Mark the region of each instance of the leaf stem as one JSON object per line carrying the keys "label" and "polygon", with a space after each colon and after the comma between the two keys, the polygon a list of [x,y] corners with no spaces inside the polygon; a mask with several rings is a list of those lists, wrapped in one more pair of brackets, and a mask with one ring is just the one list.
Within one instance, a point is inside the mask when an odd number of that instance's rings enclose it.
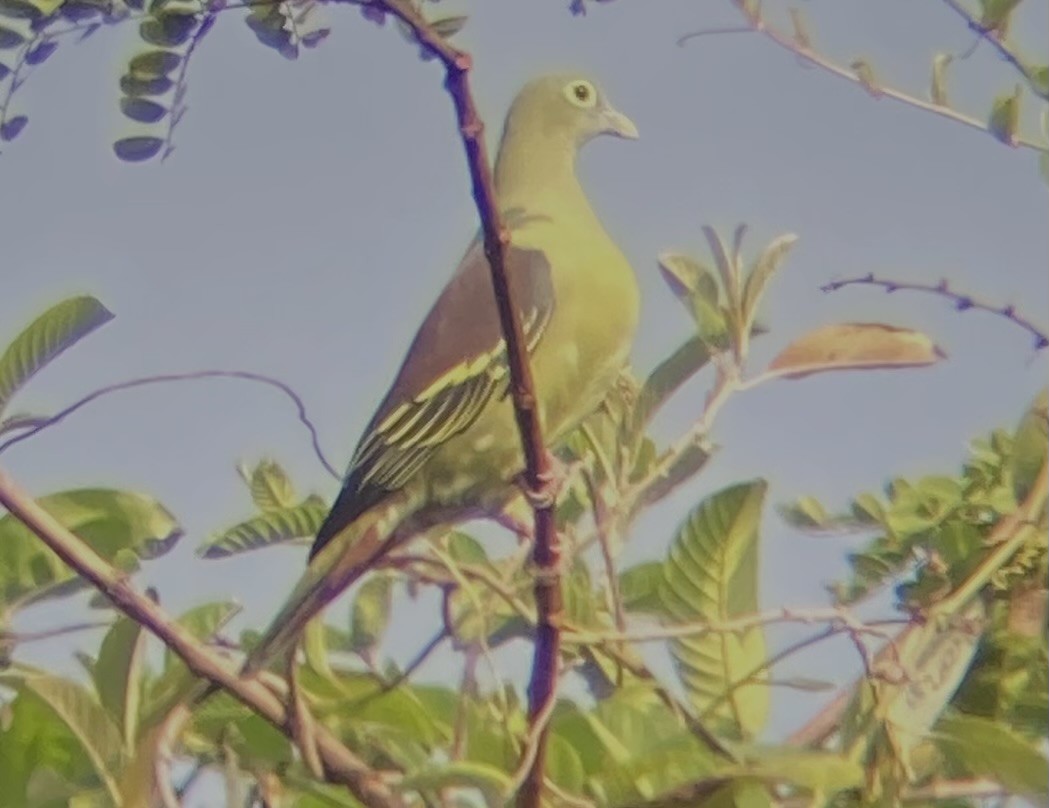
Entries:
{"label": "leaf stem", "polygon": [[[789,36],[768,25],[759,13],[752,12],[742,0],[730,0],[748,21],[751,31],[761,34],[782,48],[789,51],[808,64],[871,91],[868,80],[861,69],[839,65],[815,51],[807,39]],[[987,123],[944,106],[921,99],[896,89],[879,85],[874,96],[888,98],[911,107],[923,110],[971,128],[990,134],[990,129]],[[683,45],[691,39],[702,36],[738,33],[743,29],[733,27],[708,29],[692,32],[679,38],[678,44]],[[1049,145],[1038,143],[1025,137],[1016,137],[1013,145],[1049,154]]]}

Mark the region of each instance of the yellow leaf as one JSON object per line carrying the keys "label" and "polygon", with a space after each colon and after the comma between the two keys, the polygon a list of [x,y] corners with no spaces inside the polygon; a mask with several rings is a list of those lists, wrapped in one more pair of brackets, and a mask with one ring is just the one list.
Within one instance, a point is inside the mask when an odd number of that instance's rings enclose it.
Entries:
{"label": "yellow leaf", "polygon": [[788,378],[798,378],[814,373],[837,370],[915,367],[933,364],[947,356],[930,338],[919,332],[876,323],[843,323],[820,327],[798,338],[773,359],[767,370]]}

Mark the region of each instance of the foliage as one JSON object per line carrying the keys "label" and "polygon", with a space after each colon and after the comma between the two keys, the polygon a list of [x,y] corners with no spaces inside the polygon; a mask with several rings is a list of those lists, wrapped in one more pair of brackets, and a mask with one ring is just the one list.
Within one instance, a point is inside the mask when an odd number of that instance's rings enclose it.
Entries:
{"label": "foliage", "polygon": [[[988,780],[1002,793],[1046,799],[1045,747],[1049,684],[1046,493],[1047,393],[1042,391],[1012,429],[997,429],[975,443],[964,467],[916,479],[892,479],[881,494],[861,493],[839,514],[811,496],[778,507],[779,515],[796,528],[824,535],[864,533],[865,545],[849,555],[849,576],[832,587],[830,606],[761,611],[758,587],[767,482],[737,481],[696,501],[661,555],[621,570],[621,552],[640,516],[673,493],[688,497],[717,448],[709,439],[715,420],[734,395],[774,380],[800,381],[814,374],[918,369],[946,356],[925,333],[878,323],[833,323],[787,337],[762,370],[750,366],[751,340],[780,338],[759,321],[760,307],[797,239],[785,233],[746,258],[742,225],[728,238],[705,226],[709,256],[661,254],[660,273],[694,327],[688,338],[641,379],[626,372],[603,406],[559,450],[571,473],[558,500],[558,527],[565,538],[561,667],[578,688],[550,705],[546,771],[549,804],[601,806],[682,805],[734,806],[932,804],[943,786]],[[410,805],[505,805],[513,799],[535,742],[523,696],[498,674],[493,654],[536,637],[535,573],[521,551],[498,558],[459,526],[386,559],[357,589],[349,608],[309,627],[291,679],[265,685],[300,700],[310,716]],[[225,692],[196,703],[197,673],[122,612],[106,623],[95,653],[79,655],[83,675],[64,677],[22,662],[21,646],[35,638],[10,628],[15,612],[47,599],[71,596],[87,584],[10,513],[0,519],[0,773],[5,806],[145,806],[180,798],[203,769],[222,774],[230,804],[351,807],[362,803],[318,777],[300,727],[278,728]],[[72,35],[87,37],[102,25],[131,24],[137,43],[120,76],[120,111],[135,126],[113,144],[116,157],[131,162],[168,157],[185,111],[191,58],[221,14],[236,9],[260,43],[291,60],[328,37],[318,0],[230,4],[214,0],[0,0],[0,141],[15,141],[29,122],[11,103],[27,76]],[[126,577],[170,551],[182,532],[176,517],[147,493],[91,486],[39,496],[42,508]],[[209,561],[312,538],[329,506],[318,494],[301,494],[282,465],[268,458],[240,469],[254,511],[203,540],[197,554]],[[1046,150],[1019,131],[1027,95],[1046,101],[1046,70],[1011,51],[1008,25],[1018,3],[983,0],[977,11],[950,4],[1017,72],[1021,81],[996,98],[984,122],[950,109],[948,85],[955,54],[934,56],[930,87],[933,111],[1017,146]],[[839,634],[852,641],[863,674],[789,742],[769,737],[769,707],[783,691],[825,689],[818,675],[779,679],[776,667],[798,651]],[[113,316],[93,297],[60,301],[26,327],[0,356],[0,415],[37,372]],[[927,110],[931,105],[885,86],[865,59],[842,68],[820,56],[803,15],[793,12],[789,36],[768,25],[757,2],[735,3],[751,26],[810,62],[865,88]],[[437,596],[439,634],[402,670],[385,649],[396,605],[423,592]],[[175,620],[184,635],[238,658],[258,640],[253,628],[230,635],[237,605],[222,601],[197,605]],[[664,445],[653,426],[664,406],[704,369],[711,373],[706,402],[691,429]],[[413,670],[446,641],[462,664],[462,686],[418,684]],[[785,650],[769,652],[773,624],[818,624],[816,632]],[[853,609],[891,586],[896,610],[888,621],[862,621]],[[672,680],[651,669],[640,643],[656,643],[673,660]],[[31,432],[48,420],[33,414],[5,415],[0,434]],[[438,37],[453,36],[467,20],[458,14],[429,20]],[[373,22],[384,22],[389,4],[351,0]],[[401,34],[428,56],[415,29],[398,17]],[[182,788],[174,788],[173,761],[192,771]],[[974,304],[943,285],[915,288]],[[1009,307],[994,312],[1043,336]],[[119,592],[107,589],[93,605],[119,604]],[[529,507],[519,500],[506,510],[527,517]]]}
{"label": "foliage", "polygon": [[[715,802],[769,804],[772,786],[799,795],[863,795],[865,766],[880,773],[874,788],[899,790],[920,787],[943,765],[960,775],[996,778],[1008,789],[1042,794],[1033,777],[1046,702],[1044,625],[1018,622],[1013,605],[1030,599],[1045,577],[1045,532],[1031,531],[960,606],[988,600],[987,630],[943,634],[954,613],[938,613],[927,628],[897,639],[902,669],[925,670],[951,646],[963,649],[945,680],[921,686],[865,680],[854,691],[837,747],[807,750],[753,744],[763,733],[776,661],[769,657],[756,591],[765,482],[751,480],[709,495],[684,521],[662,562],[647,562],[609,578],[579,554],[566,581],[566,661],[579,669],[594,702],[562,699],[552,715],[548,776],[556,789],[599,805],[626,806],[709,793]],[[314,716],[371,765],[394,771],[404,795],[472,794],[495,806],[510,799],[528,720],[516,694],[507,690],[415,685],[381,653],[395,584],[438,585],[444,594],[444,632],[467,657],[477,659],[513,640],[532,636],[532,578],[521,556],[493,560],[472,536],[454,532],[364,583],[353,602],[347,628],[308,632],[299,680]],[[664,256],[660,265],[669,286],[695,320],[696,335],[640,384],[626,377],[605,406],[568,442],[566,459],[580,461],[585,483],[568,485],[560,521],[584,549],[586,533],[625,536],[640,512],[701,471],[710,421],[662,451],[646,429],[662,405],[687,378],[712,362],[717,377],[707,416],[734,391],[773,378],[801,378],[814,371],[913,366],[914,344],[935,362],[939,351],[921,334],[876,326],[859,343],[880,353],[878,363],[843,361],[841,352],[821,353],[842,342],[817,330],[793,340],[762,374],[743,378],[761,295],[794,238],[777,239],[745,267],[742,227],[730,247],[709,229],[713,269],[687,256]],[[167,744],[162,735],[192,687],[193,676],[170,651],[153,668],[142,627],[121,616],[110,626],[95,657],[85,657],[86,685],[13,663],[2,677],[10,696],[0,743],[15,804],[47,804],[74,795],[97,804],[131,805],[150,789]],[[849,513],[832,516],[812,497],[779,509],[788,520],[811,531],[880,530],[866,549],[852,556],[853,577],[836,588],[839,603],[850,603],[895,579],[901,608],[926,619],[996,553],[988,538],[1031,491],[1044,460],[1044,396],[1034,403],[1014,434],[1001,430],[978,444],[960,476],[892,481],[884,498],[860,494]],[[339,794],[319,791],[289,739],[227,695],[204,702],[177,735],[179,754],[201,766],[219,766],[236,792],[246,779],[269,789],[277,781],[290,804],[352,804]],[[106,556],[127,569],[166,550],[179,529],[171,516],[151,499],[117,491],[86,490],[44,497],[42,504]],[[266,459],[240,470],[257,513],[204,543],[200,554],[209,559],[310,537],[326,510],[316,494],[303,498],[279,463]],[[8,610],[72,590],[77,580],[10,516],[0,520]],[[75,302],[65,302],[38,320],[12,344],[12,390],[86,332],[68,319]],[[615,634],[617,625],[664,637],[686,698],[678,699]],[[216,639],[236,609],[218,602],[198,607],[179,620],[195,637]],[[993,757],[980,754],[976,721],[993,721],[1011,754]],[[43,742],[53,750],[45,765],[24,752]],[[250,630],[238,644],[251,647]]]}

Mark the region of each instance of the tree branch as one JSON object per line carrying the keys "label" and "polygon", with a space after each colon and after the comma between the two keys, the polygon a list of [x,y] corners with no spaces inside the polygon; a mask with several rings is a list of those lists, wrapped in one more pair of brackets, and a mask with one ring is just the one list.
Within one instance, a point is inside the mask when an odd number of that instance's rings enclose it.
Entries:
{"label": "tree branch", "polygon": [[[146,628],[182,659],[193,674],[223,688],[286,735],[292,737],[293,727],[287,704],[263,683],[254,679],[242,679],[228,667],[223,658],[200,642],[162,610],[158,604],[132,587],[126,575],[117,571],[23,491],[4,473],[0,470],[0,504],[34,533],[66,564],[109,598],[118,609]],[[404,803],[370,767],[321,726],[316,729],[317,746],[328,780],[346,785],[363,804],[377,808],[403,808]]]}
{"label": "tree branch", "polygon": [[942,0],[946,5],[964,20],[968,28],[976,33],[980,39],[991,44],[1002,59],[1012,65],[1025,80],[1033,92],[1044,100],[1049,100],[1049,93],[1044,86],[1040,85],[1030,67],[1022,61],[1019,57],[1003,40],[998,28],[986,26],[977,19],[957,0]]}
{"label": "tree branch", "polygon": [[408,0],[378,0],[370,4],[388,12],[409,27],[424,50],[439,60],[445,71],[445,87],[454,104],[457,121],[470,172],[473,195],[482,226],[484,249],[489,265],[508,360],[512,398],[526,464],[525,482],[532,494],[535,525],[534,562],[537,568],[535,591],[538,616],[532,675],[529,687],[529,726],[539,730],[533,763],[518,796],[518,808],[539,808],[542,789],[547,733],[541,719],[555,695],[560,647],[560,633],[558,625],[563,609],[559,569],[561,549],[556,529],[554,499],[551,490],[554,476],[550,458],[543,440],[534,384],[518,310],[512,302],[504,254],[511,238],[496,201],[491,165],[483,138],[484,124],[478,115],[469,86],[472,58],[440,36]]}
{"label": "tree branch", "polygon": [[[816,52],[804,31],[796,31],[793,37],[771,27],[745,0],[730,0],[747,20],[749,28],[728,28],[706,29],[684,35],[678,39],[678,44],[683,45],[692,39],[702,36],[753,31],[761,34],[782,48],[789,51],[809,65],[863,87],[875,98],[887,98],[934,114],[986,133],[992,133],[985,121],[963,114],[943,105],[921,99],[901,91],[872,82],[869,68],[864,62],[856,62],[850,66],[839,65]],[[1016,136],[1010,145],[1027,148],[1044,153],[1049,152],[1049,146],[1038,143],[1030,139]]]}
{"label": "tree branch", "polygon": [[296,406],[299,420],[309,432],[314,453],[325,470],[338,480],[342,477],[327,459],[321,448],[318,433],[307,412],[301,397],[287,384],[277,379],[253,372],[232,370],[202,370],[183,373],[163,374],[137,378],[105,386],[90,393],[51,416],[23,420],[0,426],[0,434],[6,431],[26,430],[0,444],[0,454],[15,445],[34,436],[41,431],[62,421],[89,403],[112,393],[157,384],[212,378],[228,378],[252,381],[276,388],[286,395]]}
{"label": "tree branch", "polygon": [[1049,334],[1018,313],[1013,305],[998,307],[979,301],[968,295],[958,293],[951,290],[946,279],[942,280],[937,285],[896,281],[876,278],[872,273],[865,276],[827,283],[819,288],[826,293],[833,292],[850,285],[865,285],[881,287],[889,294],[901,290],[921,292],[938,295],[952,301],[957,311],[976,310],[984,311],[1006,319],[1030,333],[1034,338],[1034,347],[1036,351],[1049,347]]}

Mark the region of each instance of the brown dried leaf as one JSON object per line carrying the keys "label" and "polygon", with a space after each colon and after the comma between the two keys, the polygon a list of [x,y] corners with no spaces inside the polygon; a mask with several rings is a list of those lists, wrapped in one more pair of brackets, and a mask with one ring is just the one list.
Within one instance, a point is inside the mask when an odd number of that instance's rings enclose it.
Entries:
{"label": "brown dried leaf", "polygon": [[875,323],[842,323],[820,327],[798,338],[773,359],[768,369],[788,378],[798,378],[815,373],[839,370],[917,367],[934,364],[947,356],[928,336],[916,331]]}

